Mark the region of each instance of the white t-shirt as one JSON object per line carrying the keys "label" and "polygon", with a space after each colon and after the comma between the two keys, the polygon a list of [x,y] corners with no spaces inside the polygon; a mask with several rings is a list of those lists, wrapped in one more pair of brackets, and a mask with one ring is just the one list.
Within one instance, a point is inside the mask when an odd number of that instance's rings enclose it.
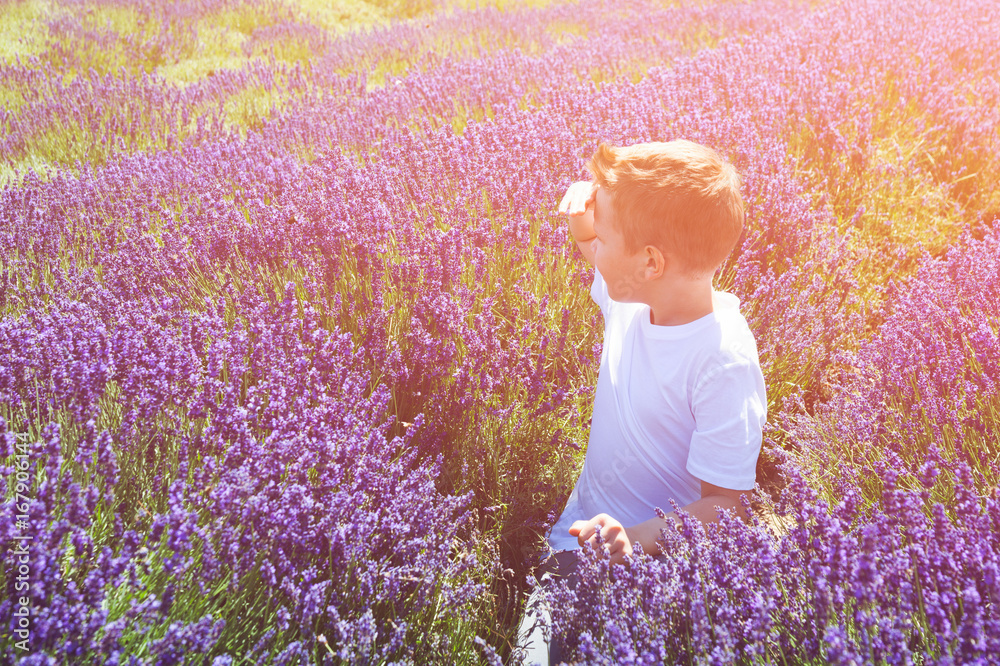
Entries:
{"label": "white t-shirt", "polygon": [[713,313],[677,327],[652,324],[649,305],[617,302],[610,299],[604,278],[596,270],[591,295],[604,314],[605,332],[590,435],[583,469],[561,515],[548,536],[549,545],[556,550],[580,548],[576,538],[567,533],[576,520],[588,520],[604,512],[628,527],[655,517],[655,506],[669,513],[672,499],[681,507],[701,498],[701,480],[723,488],[749,491],[754,487],[767,403],[755,340],[739,308],[739,298],[726,292],[714,292]]}

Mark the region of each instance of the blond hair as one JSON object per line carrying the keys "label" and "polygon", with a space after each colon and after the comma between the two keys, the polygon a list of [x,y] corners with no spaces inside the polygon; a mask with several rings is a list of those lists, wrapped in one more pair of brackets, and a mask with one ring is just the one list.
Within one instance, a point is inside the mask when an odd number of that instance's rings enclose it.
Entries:
{"label": "blond hair", "polygon": [[731,252],[743,231],[744,209],[739,190],[740,178],[735,169],[714,150],[689,141],[676,140],[665,143],[648,143],[622,147],[611,147],[601,144],[587,165],[596,182],[608,192],[615,208],[618,229],[623,233],[627,251],[634,253],[646,245],[653,245],[677,258],[686,273],[698,275],[714,272]]}

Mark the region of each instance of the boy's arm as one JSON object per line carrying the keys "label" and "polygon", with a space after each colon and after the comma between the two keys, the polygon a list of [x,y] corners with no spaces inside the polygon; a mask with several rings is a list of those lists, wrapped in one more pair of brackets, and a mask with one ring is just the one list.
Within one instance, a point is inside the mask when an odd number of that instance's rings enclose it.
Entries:
{"label": "boy's arm", "polygon": [[569,230],[582,254],[593,267],[594,264],[594,253],[592,245],[596,235],[594,231],[594,204],[597,188],[596,182],[579,181],[569,187],[561,201],[558,209],[560,213],[566,213],[569,217]]}
{"label": "boy's arm", "polygon": [[[600,514],[587,521],[577,521],[571,526],[569,533],[577,538],[582,548],[589,542],[593,546],[596,541],[595,535],[599,527],[613,563],[624,563],[626,555],[632,555],[633,543],[641,543],[644,553],[655,555],[660,553],[658,541],[662,529],[680,525],[680,519],[675,512],[666,513],[666,521],[657,516],[637,525],[626,528],[617,520],[606,514]],[[701,498],[685,506],[683,510],[697,518],[704,524],[718,521],[718,509],[735,509],[738,516],[745,517],[745,511],[740,497],[749,492],[722,488],[706,482],[701,481]]]}
{"label": "boy's arm", "polygon": [[[719,509],[727,510],[734,509],[739,517],[745,518],[746,514],[741,497],[751,492],[722,488],[701,480],[701,498],[681,508],[704,524],[717,522]],[[634,543],[638,542],[642,544],[644,553],[659,554],[660,550],[658,543],[661,529],[680,526],[680,519],[674,511],[666,514],[666,521],[657,516],[637,525],[625,529],[630,541]]]}

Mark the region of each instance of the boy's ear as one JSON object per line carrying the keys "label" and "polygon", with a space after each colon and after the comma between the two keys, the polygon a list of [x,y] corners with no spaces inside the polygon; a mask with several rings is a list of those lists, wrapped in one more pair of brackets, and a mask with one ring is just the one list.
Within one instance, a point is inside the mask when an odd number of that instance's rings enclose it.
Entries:
{"label": "boy's ear", "polygon": [[647,280],[659,278],[664,273],[668,259],[658,248],[652,245],[647,245],[644,250],[645,254],[644,276]]}

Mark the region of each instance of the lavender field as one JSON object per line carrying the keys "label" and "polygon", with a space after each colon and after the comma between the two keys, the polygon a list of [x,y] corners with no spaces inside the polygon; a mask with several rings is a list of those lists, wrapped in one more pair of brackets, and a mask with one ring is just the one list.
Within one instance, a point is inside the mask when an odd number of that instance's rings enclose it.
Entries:
{"label": "lavender field", "polygon": [[892,0],[504,1],[442,5],[432,0],[178,0],[0,0],[0,468],[3,478],[0,658],[4,664],[516,664],[517,632],[544,534],[561,510],[583,461],[601,346],[602,316],[588,294],[592,274],[555,207],[597,145],[683,138],[713,146],[740,170],[748,216],[744,236],[715,283],[737,295],[757,339],[770,401],[750,522],[726,518],[706,531],[693,521],[665,538],[666,563],[639,554],[627,569],[592,551],[581,565],[581,588],[551,590],[555,627],[581,664],[991,664],[1000,658],[1000,1]]}

